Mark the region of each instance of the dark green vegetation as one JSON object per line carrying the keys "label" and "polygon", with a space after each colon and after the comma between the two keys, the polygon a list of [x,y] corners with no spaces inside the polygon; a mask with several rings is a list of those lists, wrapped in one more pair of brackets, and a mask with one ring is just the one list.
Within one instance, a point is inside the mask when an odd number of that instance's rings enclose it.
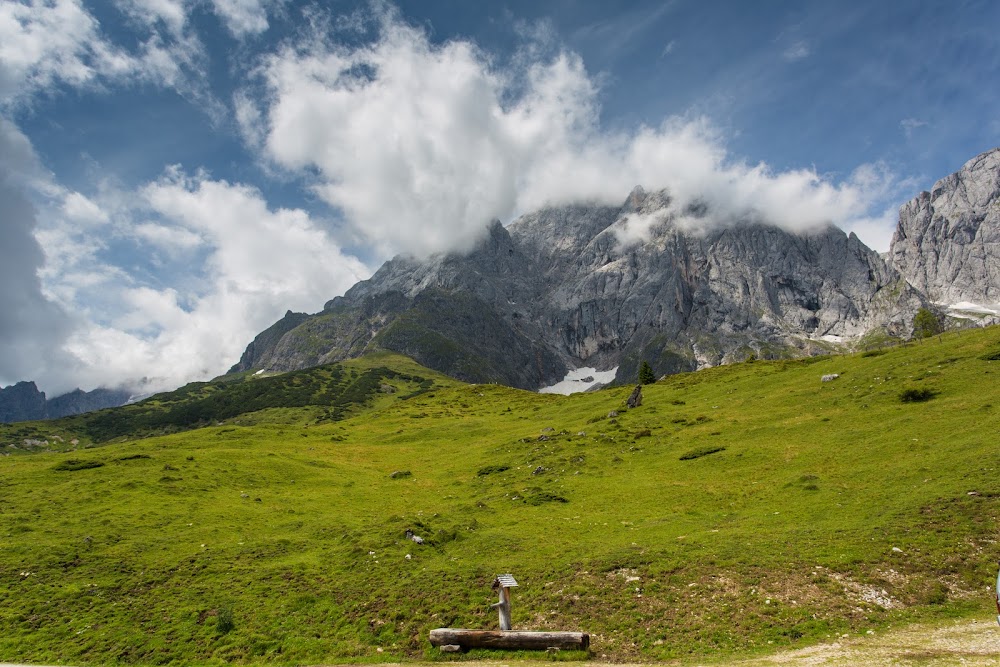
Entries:
{"label": "dark green vegetation", "polygon": [[913,326],[913,337],[917,339],[927,338],[941,333],[944,329],[942,318],[927,308],[920,308],[914,317]]}
{"label": "dark green vegetation", "polygon": [[655,383],[656,379],[655,373],[648,362],[644,360],[641,364],[638,373],[638,382],[643,385]]}
{"label": "dark green vegetation", "polygon": [[[747,363],[666,378],[645,388],[642,407],[624,409],[631,386],[566,397],[534,394],[491,385],[464,385],[420,368],[405,358],[385,355],[283,376],[194,385],[126,408],[47,423],[19,425],[67,452],[30,453],[6,446],[0,469],[0,660],[75,664],[264,662],[294,664],[433,656],[426,635],[434,627],[494,628],[492,576],[511,571],[520,583],[512,599],[515,629],[589,630],[594,654],[623,660],[704,659],[763,652],[912,621],[971,615],[991,619],[1000,496],[997,420],[1000,328],[942,336],[880,353]],[[928,390],[934,400],[914,403],[900,400],[907,389]],[[0,431],[0,443],[9,443],[13,428]],[[405,538],[407,529],[424,539],[423,545]]]}

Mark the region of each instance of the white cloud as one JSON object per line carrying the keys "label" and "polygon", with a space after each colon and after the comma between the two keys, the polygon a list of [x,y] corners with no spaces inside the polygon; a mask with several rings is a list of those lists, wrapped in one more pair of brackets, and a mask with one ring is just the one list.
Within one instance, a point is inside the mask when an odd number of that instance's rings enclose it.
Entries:
{"label": "white cloud", "polygon": [[85,225],[99,225],[106,224],[109,220],[107,213],[89,198],[77,192],[71,192],[64,198],[62,206],[62,211],[67,219],[81,223]]}
{"label": "white cloud", "polygon": [[[153,391],[171,388],[188,381],[221,374],[237,361],[247,343],[288,309],[316,311],[329,299],[371,273],[358,259],[345,255],[307,213],[298,209],[269,209],[260,192],[249,186],[212,180],[202,173],[192,177],[173,167],[165,176],[133,193],[117,193],[117,197],[131,198],[133,208],[115,213],[116,232],[179,254],[188,249],[207,250],[199,279],[162,286],[142,283],[136,275],[126,272],[109,280],[106,252],[95,248],[70,263],[71,271],[48,277],[57,287],[73,281],[72,299],[79,304],[105,299],[99,310],[105,316],[92,318],[73,332],[66,347],[79,361],[74,377],[89,387],[126,380],[138,389]],[[84,266],[92,269],[90,284],[78,284]],[[140,217],[156,219],[135,224],[130,222]],[[146,376],[138,387],[137,368]]]}
{"label": "white cloud", "polygon": [[259,0],[213,0],[214,11],[223,21],[227,28],[234,37],[241,37],[258,34],[267,30],[269,26],[267,18],[267,3]]}
{"label": "white cloud", "polygon": [[546,204],[585,200],[619,203],[636,183],[650,190],[668,188],[679,210],[694,202],[709,202],[712,215],[698,224],[728,224],[755,218],[798,231],[832,223],[847,227],[852,220],[865,218],[892,175],[875,171],[837,182],[810,169],[776,172],[764,164],[751,165],[728,157],[722,137],[703,119],[668,119],[659,126],[612,132],[600,127],[599,88],[576,54],[537,48],[530,43],[503,68],[472,44],[461,40],[432,45],[423,30],[404,24],[390,9],[378,14],[378,39],[355,48],[331,43],[324,36],[286,48],[261,62],[265,94],[243,93],[242,100],[258,99],[261,106],[241,110],[245,136],[263,136],[267,154],[277,165],[304,175],[323,199],[340,210],[357,233],[385,253],[406,252],[417,254],[470,247],[492,217],[504,220]]}
{"label": "white cloud", "polygon": [[37,224],[37,210],[30,198],[32,181],[40,177],[41,168],[25,137],[16,127],[0,118],[0,314],[0,387],[27,378],[66,371],[71,364],[60,348],[71,327],[71,319],[67,312],[46,295],[39,277],[39,270],[46,259],[35,235]]}
{"label": "white cloud", "polygon": [[132,69],[131,59],[119,49],[109,44],[100,34],[98,21],[82,6],[80,0],[30,0],[26,2],[0,2],[0,104],[10,102],[49,87],[58,82],[76,86],[88,84],[100,76],[117,76]]}
{"label": "white cloud", "polygon": [[187,251],[202,245],[204,241],[200,235],[189,230],[179,227],[147,222],[135,226],[134,232],[137,237],[151,244],[164,249],[172,253]]}

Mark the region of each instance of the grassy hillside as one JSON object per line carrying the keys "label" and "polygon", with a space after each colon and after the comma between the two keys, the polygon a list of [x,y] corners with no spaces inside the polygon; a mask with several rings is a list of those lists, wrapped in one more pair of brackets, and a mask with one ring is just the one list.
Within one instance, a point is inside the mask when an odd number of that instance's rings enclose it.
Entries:
{"label": "grassy hillside", "polygon": [[[589,630],[594,654],[617,659],[724,658],[944,616],[991,615],[1000,497],[998,435],[1000,330],[993,327],[888,351],[796,361],[755,362],[673,376],[645,389],[642,407],[623,410],[630,387],[565,397],[450,382],[395,356],[325,370],[343,377],[385,367],[378,389],[333,417],[320,401],[194,422],[212,426],[87,449],[26,455],[18,448],[0,466],[0,660],[83,663],[218,663],[231,661],[294,664],[433,656],[425,637],[436,626],[496,628],[490,585],[494,573],[512,572],[521,584],[513,596],[514,628]],[[65,440],[87,437],[88,422],[61,422]],[[201,400],[225,389],[210,383],[195,392]],[[173,400],[160,396],[147,409],[165,411]],[[403,537],[407,528],[426,539],[420,546]]]}

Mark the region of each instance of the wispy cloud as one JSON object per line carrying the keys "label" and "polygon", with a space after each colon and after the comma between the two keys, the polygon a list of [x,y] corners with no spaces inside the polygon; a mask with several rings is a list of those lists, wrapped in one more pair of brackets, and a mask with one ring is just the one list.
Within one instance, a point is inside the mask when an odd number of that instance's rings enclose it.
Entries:
{"label": "wispy cloud", "polygon": [[782,56],[786,61],[795,61],[803,59],[807,57],[811,54],[811,48],[808,42],[804,40],[798,40],[783,51]]}
{"label": "wispy cloud", "polygon": [[900,121],[900,126],[906,138],[911,139],[915,131],[920,128],[928,125],[928,122],[914,118],[907,118]]}

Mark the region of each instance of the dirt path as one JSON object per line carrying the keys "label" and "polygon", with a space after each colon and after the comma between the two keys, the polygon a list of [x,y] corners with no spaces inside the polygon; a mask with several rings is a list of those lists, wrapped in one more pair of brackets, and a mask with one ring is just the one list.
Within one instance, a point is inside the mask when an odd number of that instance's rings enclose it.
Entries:
{"label": "dirt path", "polygon": [[[802,649],[781,652],[768,657],[724,662],[716,661],[666,663],[670,665],[717,667],[924,667],[932,666],[1000,667],[1000,628],[991,618],[932,625],[914,625],[866,636],[846,638]],[[517,667],[526,663],[512,662],[443,663],[457,667]],[[651,667],[647,664],[625,665],[589,662],[586,667]]]}
{"label": "dirt path", "polygon": [[738,661],[730,664],[734,667],[767,667],[776,666],[801,667],[811,666],[838,667],[898,667],[916,665],[961,665],[966,667],[1000,666],[1000,628],[994,622],[964,620],[949,624],[932,626],[922,625],[911,626],[874,635],[844,639],[803,649],[781,653],[766,658]]}

